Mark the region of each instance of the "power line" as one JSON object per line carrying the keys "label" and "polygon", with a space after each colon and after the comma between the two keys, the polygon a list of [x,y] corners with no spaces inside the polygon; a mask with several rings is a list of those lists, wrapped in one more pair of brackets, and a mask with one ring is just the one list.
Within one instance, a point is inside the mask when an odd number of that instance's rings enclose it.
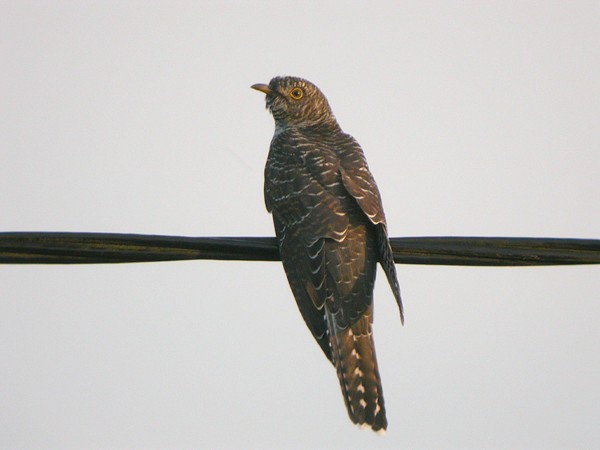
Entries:
{"label": "power line", "polygon": [[[34,232],[2,232],[0,236],[0,264],[76,264],[121,263],[209,259],[214,260],[280,261],[275,237],[191,237],[106,233]],[[396,263],[415,264],[482,266],[519,266],[600,264],[600,240],[586,239],[485,237],[404,237],[390,239]]]}

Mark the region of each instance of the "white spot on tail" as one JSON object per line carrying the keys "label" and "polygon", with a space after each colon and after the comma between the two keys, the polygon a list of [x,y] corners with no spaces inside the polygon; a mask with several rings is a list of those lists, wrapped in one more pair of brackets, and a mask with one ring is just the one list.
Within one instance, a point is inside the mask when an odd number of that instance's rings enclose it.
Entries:
{"label": "white spot on tail", "polygon": [[377,430],[376,433],[377,434],[380,436],[384,436],[386,432],[386,430],[384,429],[379,429],[381,430]]}
{"label": "white spot on tail", "polygon": [[367,402],[363,399],[362,398],[359,402],[359,403],[364,409],[367,405]]}

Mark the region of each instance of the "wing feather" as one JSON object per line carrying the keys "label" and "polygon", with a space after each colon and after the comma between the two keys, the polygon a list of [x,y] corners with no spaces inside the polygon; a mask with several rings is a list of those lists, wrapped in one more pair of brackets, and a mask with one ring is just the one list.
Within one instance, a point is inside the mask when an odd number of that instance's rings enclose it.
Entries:
{"label": "wing feather", "polygon": [[385,273],[398,305],[400,313],[401,322],[404,323],[404,314],[399,285],[392,251],[387,232],[387,227],[380,193],[376,183],[369,169],[361,147],[350,135],[344,135],[347,141],[345,145],[340,145],[340,171],[344,186],[356,201],[370,221],[377,226],[378,246],[379,261]]}

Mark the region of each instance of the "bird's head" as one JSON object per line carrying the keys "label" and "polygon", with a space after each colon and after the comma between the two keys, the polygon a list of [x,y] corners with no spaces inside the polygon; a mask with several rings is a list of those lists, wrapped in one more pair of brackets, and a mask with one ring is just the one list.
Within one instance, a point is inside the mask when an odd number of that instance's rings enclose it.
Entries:
{"label": "bird's head", "polygon": [[335,123],[335,119],[326,98],[315,84],[298,77],[285,76],[273,78],[268,84],[255,84],[250,87],[266,94],[266,106],[271,112],[278,127],[319,125],[331,122]]}

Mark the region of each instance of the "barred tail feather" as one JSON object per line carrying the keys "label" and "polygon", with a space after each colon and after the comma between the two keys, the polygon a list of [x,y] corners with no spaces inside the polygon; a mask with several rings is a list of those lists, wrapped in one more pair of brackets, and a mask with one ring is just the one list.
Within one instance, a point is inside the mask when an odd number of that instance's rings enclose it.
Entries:
{"label": "barred tail feather", "polygon": [[371,325],[372,321],[372,304],[362,317],[355,323],[343,329],[336,328],[335,319],[326,305],[326,310],[330,341],[333,358],[347,410],[352,422],[362,427],[369,427],[380,434],[384,434],[387,427],[387,422],[381,382],[377,364]]}

